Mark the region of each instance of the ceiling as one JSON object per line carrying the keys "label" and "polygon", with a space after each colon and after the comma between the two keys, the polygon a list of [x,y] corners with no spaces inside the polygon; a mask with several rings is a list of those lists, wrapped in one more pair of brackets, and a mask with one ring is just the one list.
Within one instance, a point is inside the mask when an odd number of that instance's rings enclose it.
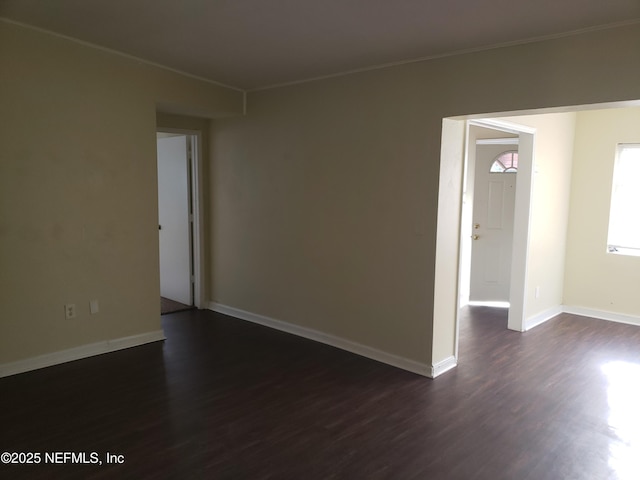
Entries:
{"label": "ceiling", "polygon": [[640,0],[294,0],[0,0],[0,16],[114,50],[233,87],[249,90],[401,62],[547,37],[580,30],[640,20]]}

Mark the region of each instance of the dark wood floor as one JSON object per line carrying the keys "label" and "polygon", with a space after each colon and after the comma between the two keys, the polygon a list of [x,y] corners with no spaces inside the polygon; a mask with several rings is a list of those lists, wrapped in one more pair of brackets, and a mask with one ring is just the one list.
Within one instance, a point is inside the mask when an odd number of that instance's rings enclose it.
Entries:
{"label": "dark wood floor", "polygon": [[163,316],[167,341],[0,379],[0,452],[97,452],[103,461],[106,452],[124,455],[124,465],[0,465],[0,478],[265,479],[438,479],[535,479],[640,479],[640,390],[640,328],[564,314],[524,334],[506,331],[506,311],[473,306],[461,326],[460,365],[434,381],[313,342],[206,311],[190,311]]}
{"label": "dark wood floor", "polygon": [[174,313],[194,308],[194,307],[165,297],[161,297],[161,316],[170,313]]}

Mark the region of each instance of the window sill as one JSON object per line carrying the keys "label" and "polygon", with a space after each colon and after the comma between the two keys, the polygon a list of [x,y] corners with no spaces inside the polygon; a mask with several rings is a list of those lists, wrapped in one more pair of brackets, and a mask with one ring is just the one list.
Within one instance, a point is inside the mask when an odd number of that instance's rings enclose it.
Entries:
{"label": "window sill", "polygon": [[607,253],[615,255],[631,256],[640,257],[640,249],[630,248],[616,247],[612,247],[615,248],[613,251],[611,246],[607,249]]}

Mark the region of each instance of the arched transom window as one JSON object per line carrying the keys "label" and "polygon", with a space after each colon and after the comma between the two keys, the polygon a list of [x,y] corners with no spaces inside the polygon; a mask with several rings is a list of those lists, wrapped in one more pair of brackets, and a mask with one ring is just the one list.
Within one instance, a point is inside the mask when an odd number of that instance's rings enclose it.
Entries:
{"label": "arched transom window", "polygon": [[516,173],[518,166],[518,152],[514,150],[510,151],[506,151],[498,155],[495,159],[491,166],[490,171],[492,173]]}

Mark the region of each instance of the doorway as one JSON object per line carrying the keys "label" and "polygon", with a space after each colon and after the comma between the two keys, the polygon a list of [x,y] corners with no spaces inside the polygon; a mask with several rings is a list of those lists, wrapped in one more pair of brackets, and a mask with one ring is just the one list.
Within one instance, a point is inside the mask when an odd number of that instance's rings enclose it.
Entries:
{"label": "doorway", "polygon": [[198,162],[197,153],[198,137],[194,134],[162,131],[157,133],[158,210],[159,257],[161,314],[170,313],[198,306],[199,278],[196,271],[199,264],[198,231],[200,221],[197,183]]}
{"label": "doorway", "polygon": [[[565,268],[569,264],[567,237],[571,183],[573,179],[572,160],[576,158],[574,138],[577,120],[575,112],[638,106],[636,101],[505,113],[509,118],[493,120],[478,116],[462,116],[443,119],[440,158],[434,297],[433,306],[433,340],[431,346],[432,368],[435,376],[455,367],[458,358],[459,312],[464,287],[467,283],[463,266],[467,260],[462,253],[470,256],[472,224],[467,170],[475,166],[475,161],[467,161],[476,151],[468,148],[473,124],[506,131],[519,131],[519,164],[516,195],[508,329],[518,331],[525,331],[565,311],[576,312],[563,303]],[[530,151],[532,160],[534,134],[536,142],[536,162],[525,160],[522,155]],[[590,213],[584,212],[585,218],[590,218]],[[533,192],[534,182],[536,193],[534,198]],[[521,204],[529,207],[520,209]]]}
{"label": "doorway", "polygon": [[467,121],[465,173],[463,197],[468,200],[463,202],[460,229],[461,234],[459,308],[473,301],[486,302],[509,307],[508,328],[517,331],[524,331],[524,299],[529,231],[530,208],[533,173],[533,150],[535,130],[524,126],[492,119]]}

